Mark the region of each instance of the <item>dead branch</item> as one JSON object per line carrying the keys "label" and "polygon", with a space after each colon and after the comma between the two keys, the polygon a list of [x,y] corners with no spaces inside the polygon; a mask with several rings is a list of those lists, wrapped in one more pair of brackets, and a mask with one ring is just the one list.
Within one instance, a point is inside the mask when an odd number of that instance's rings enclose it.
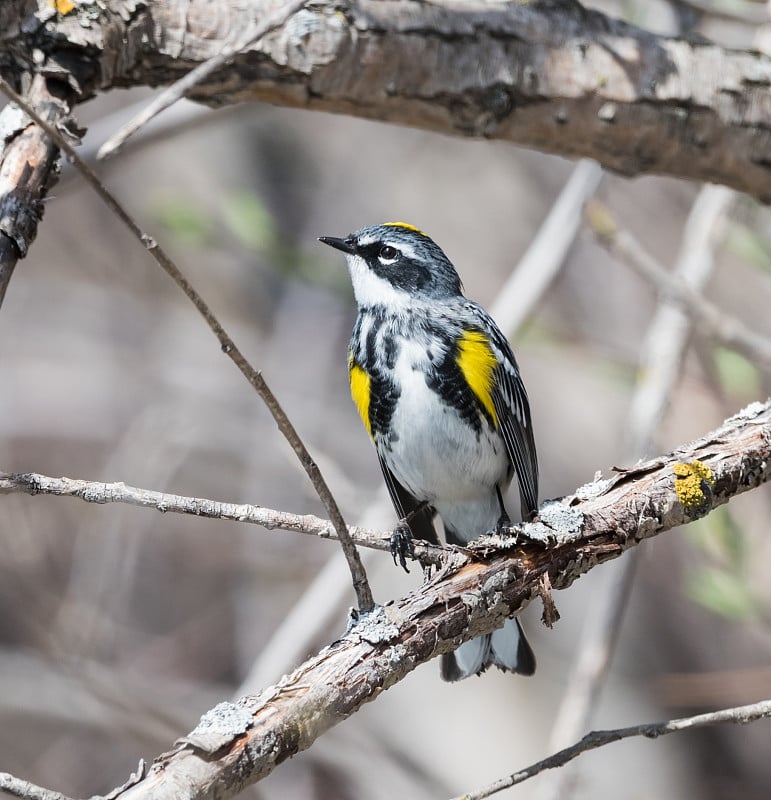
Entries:
{"label": "dead branch", "polygon": [[346,525],[336,501],[319,468],[260,371],[254,368],[225,330],[209,306],[158,242],[143,230],[120,202],[101,181],[98,176],[80,157],[60,131],[43,118],[29,102],[20,96],[0,77],[0,90],[30,117],[52,142],[60,148],[107,207],[121,222],[182,291],[203,318],[218,341],[222,350],[240,371],[265,404],[280,431],[296,455],[330,517],[349,567],[360,610],[368,613],[375,605],[365,570],[355,546],[350,539]]}
{"label": "dead branch", "polygon": [[224,703],[205,715],[200,725],[171,751],[158,757],[146,776],[121,795],[126,798],[229,797],[270,773],[280,762],[311,745],[320,735],[395,684],[418,665],[454,648],[461,642],[494,629],[538,596],[546,576],[554,589],[562,589],[600,563],[615,558],[644,539],[685,523],[737,495],[771,479],[771,401],[756,403],[725,422],[721,428],[665,456],[620,471],[609,481],[597,480],[558,502],[542,505],[539,521],[512,531],[521,533],[506,540],[490,537],[475,543],[468,553],[455,552],[433,579],[411,594],[363,617],[342,637],[273,686],[236,704]]}
{"label": "dead branch", "polygon": [[[190,98],[216,107],[251,100],[344,113],[465,136],[500,139],[558,154],[591,158],[622,174],[662,173],[727,185],[771,202],[771,59],[758,53],[730,51],[716,45],[659,36],[565,0],[534,3],[430,3],[423,0],[336,0],[302,9],[282,28],[246,50],[191,91]],[[191,5],[183,0],[161,0],[151,4],[114,0],[100,4],[75,4],[72,13],[56,15],[48,6],[0,41],[0,70],[11,80],[29,68],[11,54],[40,49],[44,69],[72,82],[84,99],[114,87],[168,84],[243,38],[244,24],[266,17],[273,5],[267,0],[247,0],[238,4]]]}
{"label": "dead branch", "polygon": [[592,199],[586,206],[587,221],[601,244],[613,254],[618,256],[654,287],[661,296],[678,305],[691,319],[695,327],[722,344],[739,352],[765,372],[771,374],[771,340],[757,333],[740,319],[724,311],[691,286],[680,280],[661,265],[632,233],[619,227],[609,209],[604,204]]}
{"label": "dead branch", "polygon": [[[594,599],[592,612],[588,614],[573,667],[552,727],[549,743],[550,749],[560,749],[574,741],[588,728],[604,685],[623,622],[642,553],[637,551],[628,555]],[[645,336],[640,357],[637,382],[631,404],[628,425],[629,455],[634,458],[643,457],[652,451],[656,435],[682,371],[682,366],[690,338],[691,320],[677,307],[661,298]],[[697,292],[706,283],[715,263],[714,252],[721,238],[723,223],[735,194],[724,187],[705,185],[691,208],[672,275]],[[541,785],[540,800],[570,800],[575,791],[577,764],[551,774]]]}
{"label": "dead branch", "polygon": [[743,724],[771,717],[771,700],[766,700],[757,703],[663,722],[637,725],[619,729],[593,731],[587,734],[577,743],[556,753],[541,761],[491,784],[484,788],[464,795],[453,800],[482,800],[496,793],[526,780],[546,770],[563,766],[581,754],[617,741],[640,736],[653,739],[672,733],[685,731],[723,723]]}
{"label": "dead branch", "polygon": [[11,775],[7,773],[0,773],[0,791],[11,796],[25,800],[72,800],[72,799],[58,792],[40,787]]}
{"label": "dead branch", "polygon": [[248,33],[244,40],[225,47],[206,61],[196,67],[165,90],[110,138],[99,150],[98,157],[104,159],[116,154],[123,146],[127,139],[163,111],[191,92],[195,86],[202,83],[216,71],[223,67],[239,53],[253,47],[270,32],[285,24],[289,17],[298,12],[307,0],[290,0],[271,15],[259,21],[256,28]]}
{"label": "dead branch", "polygon": [[[0,470],[0,494],[18,492],[34,495],[48,495],[74,497],[94,504],[120,503],[154,509],[162,513],[179,513],[205,518],[256,524],[268,530],[281,530],[337,540],[338,536],[332,521],[311,515],[300,515],[246,503],[238,504],[204,498],[183,496],[131,486],[121,482],[103,482],[74,479],[64,477],[56,478],[36,473],[7,473]],[[378,531],[357,526],[348,526],[349,535],[355,545],[390,552],[390,532]],[[423,563],[437,563],[443,551],[441,547],[415,541],[416,557]]]}
{"label": "dead branch", "polygon": [[[37,233],[37,226],[43,214],[43,200],[58,178],[59,166],[59,149],[19,107],[8,105],[0,113],[0,306],[3,300],[18,259],[25,256]],[[50,123],[56,124],[64,120],[69,112],[68,104],[63,98],[53,95],[42,75],[37,75],[32,82],[29,95],[30,101]]]}

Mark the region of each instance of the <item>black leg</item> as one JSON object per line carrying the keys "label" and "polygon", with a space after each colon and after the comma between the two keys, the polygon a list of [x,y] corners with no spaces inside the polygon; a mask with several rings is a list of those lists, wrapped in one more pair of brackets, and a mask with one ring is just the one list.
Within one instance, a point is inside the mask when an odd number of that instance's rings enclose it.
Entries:
{"label": "black leg", "polygon": [[511,525],[511,521],[505,508],[501,492],[499,486],[496,485],[496,491],[500,509],[500,515],[496,525],[495,533],[501,536],[505,535],[506,531]]}

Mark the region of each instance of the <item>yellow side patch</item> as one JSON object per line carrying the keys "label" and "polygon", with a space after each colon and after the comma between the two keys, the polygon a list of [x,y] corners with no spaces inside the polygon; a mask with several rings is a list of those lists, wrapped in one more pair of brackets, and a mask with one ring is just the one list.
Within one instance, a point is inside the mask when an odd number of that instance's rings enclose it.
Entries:
{"label": "yellow side patch", "polygon": [[370,376],[364,369],[353,363],[352,359],[349,359],[349,374],[351,395],[354,402],[361,417],[368,434],[372,439],[372,433],[369,415],[370,393]]}
{"label": "yellow side patch", "polygon": [[415,226],[411,224],[400,221],[395,222],[390,222],[384,223],[384,227],[401,227],[419,234],[423,236],[428,238],[426,233],[421,230]]}
{"label": "yellow side patch", "polygon": [[494,371],[498,363],[485,335],[477,331],[465,331],[458,341],[458,353],[456,361],[467,383],[497,426],[498,421],[492,397],[492,391],[494,387]]}

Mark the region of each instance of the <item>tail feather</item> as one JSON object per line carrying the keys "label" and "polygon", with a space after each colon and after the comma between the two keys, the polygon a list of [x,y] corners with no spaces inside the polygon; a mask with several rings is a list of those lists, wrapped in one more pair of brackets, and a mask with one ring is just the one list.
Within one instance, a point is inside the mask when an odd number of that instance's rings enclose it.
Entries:
{"label": "tail feather", "polygon": [[489,663],[491,648],[491,636],[487,634],[464,643],[453,652],[442,656],[441,663],[441,676],[443,680],[450,682],[457,681],[475,674],[481,674]]}
{"label": "tail feather", "polygon": [[526,637],[518,618],[505,620],[504,627],[491,633],[491,662],[504,671],[510,671],[527,676],[534,674],[536,667],[535,655]]}
{"label": "tail feather", "polygon": [[521,627],[519,619],[506,619],[502,629],[464,643],[455,652],[443,655],[441,659],[441,676],[443,680],[452,682],[483,673],[492,664],[500,669],[528,676],[535,672],[536,662],[534,653]]}

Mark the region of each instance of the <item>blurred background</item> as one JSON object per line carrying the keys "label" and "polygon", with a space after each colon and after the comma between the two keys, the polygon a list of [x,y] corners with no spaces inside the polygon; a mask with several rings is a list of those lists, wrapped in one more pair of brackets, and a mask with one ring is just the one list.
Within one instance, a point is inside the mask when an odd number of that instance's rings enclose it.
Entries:
{"label": "blurred background", "polygon": [[[345,349],[356,312],[343,258],[315,241],[318,235],[344,235],[366,224],[398,219],[420,226],[444,248],[463,278],[467,294],[508,319],[497,299],[576,169],[569,161],[492,142],[468,141],[348,118],[257,105],[213,112],[183,103],[100,172],[142,225],[168,249],[278,397],[327,478],[348,521],[388,529],[395,522],[374,453],[348,395]],[[153,759],[217,702],[269,684],[342,633],[354,598],[337,544],[305,536],[124,506],[19,494],[0,497],[0,769],[79,798],[122,784],[141,757]],[[103,481],[325,516],[310,484],[257,396],[229,361],[190,303],[68,168],[47,205],[37,241],[13,277],[0,317],[0,469]],[[510,333],[531,399],[541,467],[542,498],[562,496],[594,476],[701,436],[749,402],[769,396],[769,378],[745,358],[694,333],[661,422],[640,439],[630,422],[658,303],[655,290],[603,249],[575,212],[564,222],[566,256],[556,258],[554,279]],[[542,627],[535,604],[522,616],[540,663],[533,679],[493,673],[452,686],[440,682],[437,663],[427,664],[246,793],[257,798],[440,798],[468,791],[541,758],[554,749],[553,727],[580,647],[608,596],[602,593],[622,563],[614,561],[554,597],[562,618],[551,632]],[[764,486],[688,527],[645,542],[612,663],[587,728],[619,727],[771,697],[771,541],[767,536],[771,491]],[[632,740],[583,756],[561,798],[769,798],[771,732],[767,723],[705,730],[657,741]],[[771,212],[748,198],[725,193],[702,238],[715,263],[704,292],[726,311],[771,338]],[[701,187],[667,178],[624,179],[605,174],[594,193],[667,269],[676,268]],[[747,1],[720,4],[738,19],[700,15],[684,5],[643,1],[593,4],[660,32],[686,28],[734,47],[757,47],[764,33],[755,20],[765,6]],[[91,128],[84,145],[92,151],[151,95],[150,91],[106,95],[78,110],[79,121]],[[420,585],[419,570],[403,575],[383,552],[366,555],[376,600],[384,602]],[[554,786],[543,776],[499,796],[546,799]]]}

